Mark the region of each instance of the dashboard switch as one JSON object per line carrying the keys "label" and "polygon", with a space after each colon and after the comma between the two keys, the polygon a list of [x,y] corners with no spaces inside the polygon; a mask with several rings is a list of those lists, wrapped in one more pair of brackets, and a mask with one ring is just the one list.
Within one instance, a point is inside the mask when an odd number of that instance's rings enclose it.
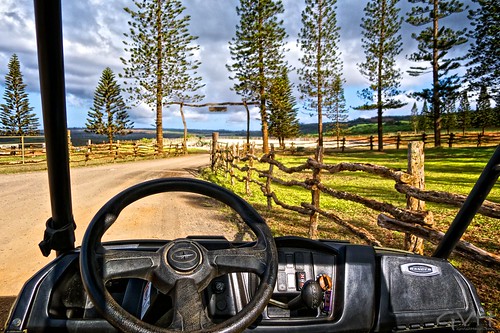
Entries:
{"label": "dashboard switch", "polygon": [[278,273],[277,290],[280,291],[286,291],[287,289],[287,280],[286,273],[282,272],[280,272]]}
{"label": "dashboard switch", "polygon": [[304,285],[304,284],[306,281],[306,273],[302,271],[300,272],[296,272],[296,287],[297,291],[300,291]]}

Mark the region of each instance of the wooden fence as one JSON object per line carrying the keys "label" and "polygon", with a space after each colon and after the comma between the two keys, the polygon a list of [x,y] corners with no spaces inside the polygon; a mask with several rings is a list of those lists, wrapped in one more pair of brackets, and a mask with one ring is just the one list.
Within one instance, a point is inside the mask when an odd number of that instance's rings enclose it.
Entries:
{"label": "wooden fence", "polygon": [[[158,148],[154,143],[139,141],[118,141],[112,144],[96,144],[89,141],[87,145],[75,147],[70,145],[68,149],[70,153],[70,162],[74,164],[87,164],[93,161],[114,162],[121,160],[151,159],[158,157]],[[6,166],[13,165],[46,163],[44,137],[0,137],[4,141],[0,141],[0,165]],[[183,153],[182,146],[180,142],[173,141],[164,145],[164,156],[176,156]]]}
{"label": "wooden fence", "polygon": [[[475,147],[497,145],[500,143],[500,133],[449,133],[447,134],[442,134],[441,137],[442,146],[452,147],[469,146],[477,146]],[[424,146],[434,146],[434,135],[426,133],[414,134],[405,133],[407,134],[396,133],[398,134],[384,136],[383,144],[385,148],[402,149],[408,146],[409,143],[419,141],[424,143]],[[377,149],[378,143],[378,138],[372,135],[367,137],[356,136],[348,137],[349,138],[343,137],[340,141],[340,149],[351,148],[363,148],[372,150]]]}
{"label": "wooden fence", "polygon": [[[318,214],[344,227],[370,244],[377,246],[382,246],[377,237],[364,228],[355,225],[340,218],[326,208],[303,202],[297,205],[291,205],[280,200],[279,195],[273,189],[273,184],[312,191],[319,190],[321,194],[358,203],[380,213],[377,220],[378,225],[384,228],[403,232],[409,235],[415,235],[437,245],[445,235],[434,227],[433,215],[430,211],[409,209],[413,206],[408,204],[407,208],[401,208],[388,203],[366,198],[354,193],[340,191],[330,187],[323,182],[317,182],[311,175],[319,170],[324,173],[333,174],[345,171],[358,171],[393,180],[397,191],[415,200],[446,204],[459,207],[465,202],[466,196],[444,192],[423,190],[419,183],[419,175],[422,171],[417,168],[411,173],[371,164],[350,163],[346,162],[331,165],[319,163],[310,157],[302,164],[297,166],[289,167],[275,159],[275,152],[273,146],[270,153],[259,158],[255,154],[255,144],[248,149],[240,149],[239,145],[218,145],[212,149],[211,166],[214,173],[222,172],[231,179],[232,186],[235,181],[243,182],[248,195],[250,191],[250,183],[257,184],[267,200],[269,210],[273,203],[287,209],[309,217],[314,214]],[[460,241],[455,250],[462,255],[481,262],[488,266],[500,267],[500,255],[488,252],[465,241]],[[500,205],[486,200],[479,213],[496,219],[500,219]],[[276,176],[275,168],[286,174],[291,175],[290,179],[283,179]],[[297,174],[305,175],[310,173],[311,177],[303,181],[295,180],[300,178]],[[417,159],[414,151],[409,157],[410,161]]]}

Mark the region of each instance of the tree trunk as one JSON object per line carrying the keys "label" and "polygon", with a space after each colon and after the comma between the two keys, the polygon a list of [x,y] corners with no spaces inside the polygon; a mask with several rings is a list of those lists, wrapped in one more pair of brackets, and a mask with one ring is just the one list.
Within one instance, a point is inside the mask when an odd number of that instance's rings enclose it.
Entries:
{"label": "tree trunk", "polygon": [[433,19],[433,58],[432,62],[433,68],[433,97],[432,101],[433,109],[434,131],[434,141],[435,147],[441,147],[441,112],[440,107],[439,84],[439,70],[438,59],[439,55],[438,42],[438,33],[439,25],[438,27],[439,17],[439,9],[438,0],[434,0]]}
{"label": "tree trunk", "polygon": [[187,134],[188,136],[187,126],[184,113],[183,110],[183,103],[181,103],[180,106],[180,112],[183,124],[183,130],[184,128],[183,137],[182,149],[184,154],[187,155],[188,151],[187,150]]}
{"label": "tree trunk", "polygon": [[381,21],[380,40],[378,53],[378,62],[377,85],[377,119],[378,127],[377,125],[378,133],[378,151],[383,151],[383,121],[382,117],[383,113],[382,88],[383,64],[383,59],[384,51],[383,51],[385,39],[385,29],[384,25],[385,19],[386,1],[384,0],[382,3],[382,14]]}
{"label": "tree trunk", "polygon": [[163,48],[162,29],[161,10],[157,10],[157,15],[156,20],[157,28],[157,66],[156,97],[156,138],[158,150],[159,155],[163,155],[163,124],[162,120],[163,96],[163,84],[162,77],[161,73],[163,73],[163,61],[162,52]]}
{"label": "tree trunk", "polygon": [[[318,92],[317,101],[318,123],[318,141],[315,156],[315,160],[319,163],[323,163],[323,134],[322,111],[322,103],[323,99],[322,92],[323,87],[322,83],[320,55],[321,55],[322,27],[322,1],[320,0],[318,4],[319,11],[318,16],[318,31],[317,54],[317,76]],[[309,238],[316,239],[318,238],[318,231],[319,213],[314,210],[310,216]],[[311,192],[311,205],[318,209],[320,208],[320,190],[315,186]],[[321,169],[316,167],[313,171],[313,179],[316,183],[320,183],[321,179]]]}
{"label": "tree trunk", "polygon": [[244,99],[243,103],[245,107],[247,115],[247,124],[246,143],[246,147],[245,152],[248,152],[250,148],[250,113],[247,102]]}

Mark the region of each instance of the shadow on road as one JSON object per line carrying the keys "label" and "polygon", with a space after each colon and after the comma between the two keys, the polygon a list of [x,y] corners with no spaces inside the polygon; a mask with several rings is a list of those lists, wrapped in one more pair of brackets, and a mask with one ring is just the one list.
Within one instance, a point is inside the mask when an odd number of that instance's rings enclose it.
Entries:
{"label": "shadow on road", "polygon": [[16,298],[15,296],[0,296],[0,332],[3,332],[5,322],[6,322],[10,309]]}

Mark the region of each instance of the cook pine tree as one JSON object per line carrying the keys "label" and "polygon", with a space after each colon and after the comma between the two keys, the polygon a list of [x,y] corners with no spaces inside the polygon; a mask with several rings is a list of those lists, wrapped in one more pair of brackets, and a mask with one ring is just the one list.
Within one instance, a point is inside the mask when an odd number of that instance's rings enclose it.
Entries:
{"label": "cook pine tree", "polygon": [[460,86],[458,74],[452,72],[461,66],[461,57],[449,55],[454,48],[467,42],[466,29],[457,30],[444,26],[440,26],[443,18],[462,13],[465,9],[463,3],[458,0],[408,0],[413,6],[407,17],[406,21],[413,26],[424,28],[418,33],[412,33],[412,37],[418,42],[418,51],[409,55],[409,59],[416,62],[428,63],[422,66],[412,66],[408,72],[412,76],[420,76],[432,71],[432,89],[424,89],[420,92],[414,93],[414,97],[427,100],[431,105],[434,136],[434,146],[441,147],[441,126],[443,101],[442,96],[457,90]]}
{"label": "cook pine tree", "polygon": [[495,125],[495,114],[493,109],[491,105],[491,97],[488,91],[488,89],[485,85],[481,86],[479,95],[477,100],[475,116],[476,124],[481,130],[481,133],[484,135],[486,128]]}
{"label": "cook pine tree", "polygon": [[466,77],[473,91],[480,91],[482,85],[490,88],[491,97],[495,100],[500,100],[500,95],[499,91],[500,83],[500,2],[497,0],[472,0],[480,7],[471,11],[469,17],[471,21],[472,28],[469,34],[471,40],[471,44],[468,55],[468,67]]}
{"label": "cook pine tree", "polygon": [[419,117],[419,127],[420,131],[424,132],[424,133],[431,127],[430,124],[432,122],[432,118],[431,113],[429,109],[428,104],[426,99],[424,99],[424,100],[421,111]]}
{"label": "cook pine tree", "polygon": [[13,136],[39,135],[39,120],[33,112],[33,107],[30,106],[28,95],[25,90],[27,86],[24,82],[22,73],[20,67],[20,62],[17,55],[13,54],[10,59],[8,65],[8,72],[5,77],[5,86],[4,97],[5,103],[0,104],[0,119],[1,125],[0,132],[5,135]]}
{"label": "cook pine tree", "polygon": [[129,32],[125,34],[126,39],[124,43],[128,58],[121,58],[124,68],[123,78],[135,107],[144,103],[152,108],[155,114],[156,139],[159,152],[163,154],[163,106],[177,102],[196,101],[201,97],[195,92],[203,86],[199,84],[201,78],[197,73],[200,62],[194,59],[194,52],[200,48],[194,43],[197,37],[191,35],[188,30],[190,20],[190,16],[184,13],[185,9],[180,0],[134,0],[135,8],[124,8],[131,17],[129,23]]}
{"label": "cook pine tree", "polygon": [[285,149],[285,139],[297,137],[299,134],[299,123],[297,117],[296,99],[293,95],[292,86],[289,79],[288,71],[284,68],[282,75],[274,78],[271,84],[268,103],[269,117],[269,134],[277,138],[279,142],[280,148]]}
{"label": "cook pine tree", "polygon": [[457,124],[462,130],[462,134],[465,135],[466,130],[470,128],[472,124],[472,119],[471,108],[468,96],[468,92],[469,91],[465,90],[461,92],[459,99],[459,105],[457,111]]}
{"label": "cook pine tree", "polygon": [[418,117],[418,109],[417,104],[418,103],[414,102],[410,114],[410,121],[411,127],[415,134],[416,134],[419,126]]}
{"label": "cook pine tree", "polygon": [[[323,116],[327,114],[343,114],[347,112],[345,108],[344,99],[342,71],[343,66],[340,59],[339,42],[340,37],[336,14],[336,0],[305,0],[306,7],[302,12],[302,25],[299,35],[298,43],[303,55],[300,59],[302,66],[298,71],[300,83],[298,87],[305,107],[311,115],[317,114],[317,121],[318,141],[315,156],[316,161],[323,163]],[[312,213],[310,217],[309,236],[315,239],[318,235],[318,213]],[[312,198],[312,205],[319,208],[320,204],[320,193],[318,189],[311,190]],[[317,182],[321,181],[320,169],[316,169],[313,173],[313,179]]]}
{"label": "cook pine tree", "polygon": [[397,6],[400,0],[370,0],[364,9],[365,16],[362,20],[362,44],[365,51],[366,59],[363,63],[357,65],[362,75],[367,78],[370,83],[370,87],[361,91],[360,96],[364,99],[368,101],[365,105],[355,108],[359,110],[377,110],[378,151],[383,151],[383,111],[389,109],[397,109],[407,105],[394,97],[402,93],[399,89],[402,76],[402,71],[396,66],[396,57],[402,52],[402,39],[400,31],[403,19],[399,14],[400,10]]}
{"label": "cook pine tree", "polygon": [[85,132],[88,132],[106,136],[111,149],[114,140],[117,135],[125,135],[130,133],[134,123],[129,120],[128,109],[121,95],[121,89],[116,80],[113,71],[108,67],[103,70],[94,94],[93,105],[88,113]]}
{"label": "cook pine tree", "polygon": [[281,0],[240,0],[236,10],[240,20],[236,28],[236,33],[230,42],[229,46],[232,62],[226,66],[231,74],[230,79],[235,81],[233,90],[246,101],[259,101],[261,128],[264,153],[269,153],[269,113],[267,109],[267,102],[272,80],[280,76],[284,68],[289,68],[284,58],[285,48],[285,40],[287,36],[283,23],[279,16],[284,13],[284,8]]}
{"label": "cook pine tree", "polygon": [[315,158],[321,163],[323,158],[323,116],[327,114],[344,114],[348,111],[342,108],[344,94],[343,89],[344,80],[342,76],[343,65],[340,59],[339,43],[340,37],[340,28],[337,23],[336,12],[336,0],[305,0],[306,6],[302,13],[302,27],[299,34],[298,44],[304,55],[300,59],[302,66],[298,71],[300,83],[298,87],[306,110],[312,115],[317,114],[318,130],[318,143]]}

